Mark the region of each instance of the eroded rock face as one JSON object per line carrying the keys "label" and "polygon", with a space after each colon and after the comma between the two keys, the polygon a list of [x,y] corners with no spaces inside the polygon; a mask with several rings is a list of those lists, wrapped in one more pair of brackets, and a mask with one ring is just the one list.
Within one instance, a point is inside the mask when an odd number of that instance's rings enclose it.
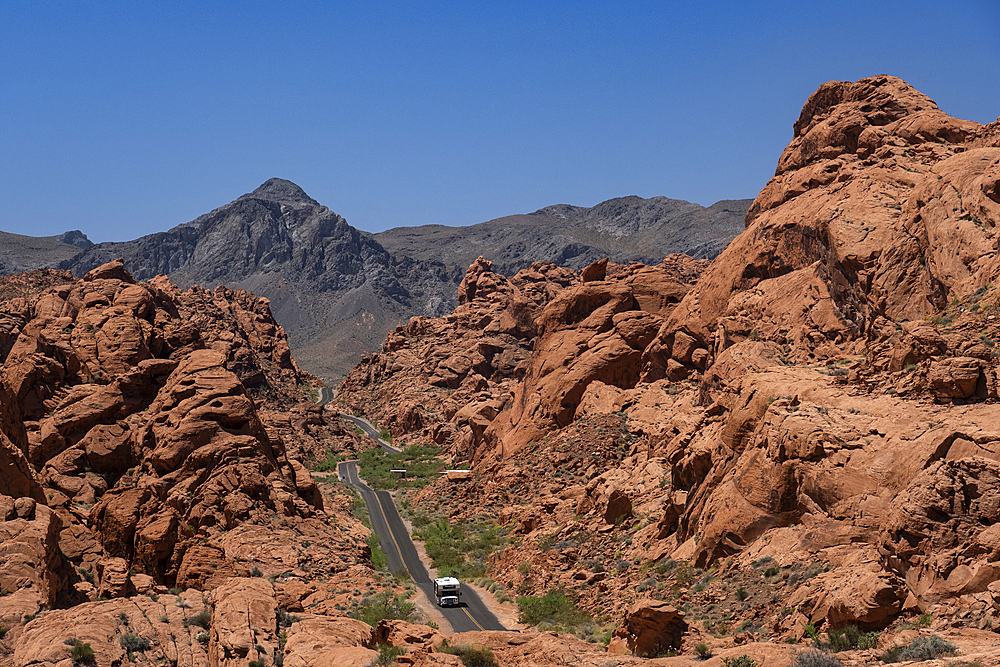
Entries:
{"label": "eroded rock face", "polygon": [[682,638],[687,629],[687,624],[684,620],[685,613],[662,601],[646,599],[637,601],[626,613],[622,625],[615,631],[613,638],[624,643],[630,651],[639,656],[655,657],[671,649],[680,648]]}
{"label": "eroded rock face", "polygon": [[[702,579],[703,592],[648,572],[680,561],[733,578],[754,567],[772,596],[744,605],[747,624],[766,618],[774,633],[797,640],[803,626],[882,628],[906,612],[949,609],[954,622],[1000,627],[992,596],[999,590],[992,534],[997,452],[999,314],[996,188],[1000,151],[997,128],[950,118],[928,98],[893,76],[825,84],[807,102],[778,168],[747,214],[746,228],[702,274],[676,258],[657,267],[593,265],[517,320],[522,354],[519,373],[501,387],[492,377],[475,378],[472,354],[455,354],[437,375],[442,392],[424,395],[442,414],[423,409],[419,393],[401,393],[393,378],[408,375],[424,361],[397,352],[408,347],[430,352],[429,337],[454,341],[454,327],[476,303],[486,324],[514,311],[485,259],[472,264],[465,278],[464,306],[449,319],[422,322],[389,338],[379,360],[383,370],[365,380],[386,382],[374,393],[348,382],[341,390],[353,406],[394,424],[394,435],[410,443],[435,442],[457,461],[471,461],[477,482],[457,488],[444,480],[418,497],[446,494],[458,505],[451,515],[484,519],[474,508],[506,499],[498,519],[522,538],[495,558],[491,577],[521,591],[576,590],[584,607],[603,610],[633,591],[680,587],[694,604],[740,607],[744,601]],[[754,565],[766,558],[781,563],[773,568]]]}
{"label": "eroded rock face", "polygon": [[[297,382],[310,379],[299,372],[289,358],[283,333],[271,317],[265,300],[230,290],[180,292],[165,279],[136,284],[119,260],[92,270],[83,280],[6,277],[3,284],[19,285],[18,299],[0,302],[9,322],[0,393],[0,492],[14,499],[10,528],[0,546],[25,552],[7,564],[39,569],[39,577],[17,576],[5,589],[27,597],[17,609],[26,615],[54,602],[56,595],[121,597],[133,590],[130,573],[173,585],[182,575],[187,585],[205,585],[227,570],[217,564],[229,560],[218,546],[203,546],[206,536],[270,515],[303,518],[322,510],[322,498],[301,463],[288,461],[281,439],[269,434],[259,418],[251,390],[261,397],[282,395],[272,406],[290,405]],[[195,564],[214,551],[214,575]],[[188,546],[198,544],[192,564],[184,562]],[[67,592],[67,570],[72,576],[72,592]],[[2,596],[3,601],[13,603],[16,596]]]}
{"label": "eroded rock face", "polygon": [[68,573],[58,542],[62,522],[56,513],[46,506],[29,497],[14,498],[0,494],[0,591],[0,622],[9,627],[22,618],[54,604],[59,593],[66,586]]}

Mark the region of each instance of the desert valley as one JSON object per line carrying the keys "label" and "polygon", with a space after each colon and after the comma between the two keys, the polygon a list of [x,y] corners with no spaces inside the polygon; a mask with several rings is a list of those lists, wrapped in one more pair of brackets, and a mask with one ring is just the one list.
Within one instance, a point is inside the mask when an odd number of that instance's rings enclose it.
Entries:
{"label": "desert valley", "polygon": [[[0,298],[0,667],[163,665],[228,667],[370,665],[696,665],[734,667],[825,667],[904,663],[1000,666],[1000,126],[955,119],[901,79],[886,75],[822,85],[805,103],[773,176],[753,200],[722,201],[708,208],[675,199],[623,197],[590,208],[558,205],[465,228],[429,227],[362,233],[289,181],[277,179],[187,224],[130,242],[93,244],[80,232],[42,239],[4,234]],[[355,459],[368,487],[388,491],[432,576],[456,576],[504,629],[465,630],[427,596],[413,570],[392,567],[396,536],[378,535],[381,504],[340,478]],[[364,419],[381,434],[383,448],[360,427]]]}

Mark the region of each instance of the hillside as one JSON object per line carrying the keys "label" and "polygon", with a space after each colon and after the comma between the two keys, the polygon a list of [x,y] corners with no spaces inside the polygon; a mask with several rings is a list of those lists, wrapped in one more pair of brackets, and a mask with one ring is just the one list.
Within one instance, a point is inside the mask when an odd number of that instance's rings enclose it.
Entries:
{"label": "hillside", "polygon": [[[538,259],[567,260],[575,267],[608,255],[617,262],[672,252],[672,245],[714,254],[737,233],[749,202],[721,202],[709,209],[665,198],[612,200],[591,209],[566,206],[550,207],[537,214],[507,218],[466,228],[441,228],[391,231],[375,236],[359,231],[289,181],[271,179],[254,191],[175,229],[127,242],[97,244],[58,265],[78,275],[120,257],[139,281],[165,274],[183,288],[196,284],[211,288],[220,285],[251,291],[268,299],[277,320],[284,326],[298,362],[312,373],[329,381],[339,380],[395,326],[415,315],[442,316],[455,307],[455,291],[465,268],[477,255],[484,234],[500,244],[506,268],[513,273]],[[550,233],[558,219],[558,235]]]}
{"label": "hillside", "polygon": [[514,215],[464,227],[428,226],[394,228],[374,236],[390,252],[424,260],[437,259],[450,266],[468,267],[478,256],[490,257],[495,271],[510,277],[534,261],[545,261],[577,269],[607,256],[619,264],[634,261],[653,265],[670,253],[683,253],[699,259],[713,259],[744,227],[744,216],[752,200],[722,201],[707,208],[688,202],[660,197],[646,199],[633,196],[608,200],[590,208],[566,205],[549,206],[530,214]]}
{"label": "hillside", "polygon": [[[746,228],[705,268],[682,258],[652,267],[594,264],[575,274],[541,264],[508,280],[481,258],[466,273],[459,309],[446,318],[417,318],[399,329],[340,386],[344,409],[365,412],[391,433],[396,445],[439,445],[457,462],[470,463],[476,483],[442,482],[401,500],[433,518],[443,515],[465,526],[500,524],[517,537],[491,561],[489,575],[502,589],[536,597],[566,590],[589,614],[634,617],[633,631],[617,629],[612,644],[631,651],[756,646],[767,664],[788,664],[762,647],[811,640],[832,650],[854,647],[849,664],[864,664],[895,648],[944,638],[958,646],[964,659],[993,665],[998,658],[1000,555],[994,540],[1000,484],[1000,361],[995,347],[1000,333],[1000,261],[996,252],[1000,219],[1000,121],[986,126],[949,117],[928,98],[897,78],[883,76],[824,84],[806,103],[773,177],[750,207]],[[654,619],[684,624],[683,638],[656,632]]]}
{"label": "hillside", "polygon": [[0,232],[0,275],[7,275],[42,268],[53,268],[77,255],[80,251],[93,245],[81,231],[71,231],[57,236],[47,237],[32,237],[4,232]]}

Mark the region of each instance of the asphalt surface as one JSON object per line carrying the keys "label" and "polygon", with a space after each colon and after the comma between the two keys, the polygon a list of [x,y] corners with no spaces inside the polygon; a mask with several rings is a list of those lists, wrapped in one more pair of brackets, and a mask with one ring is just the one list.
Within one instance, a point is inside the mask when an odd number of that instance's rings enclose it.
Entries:
{"label": "asphalt surface", "polygon": [[370,422],[363,418],[351,415],[340,413],[339,417],[351,421],[364,431],[367,435],[378,443],[383,449],[389,453],[401,453],[400,449],[392,446],[391,444],[380,437],[379,433]]}
{"label": "asphalt surface", "polygon": [[[388,567],[392,573],[405,569],[416,586],[434,603],[433,585],[390,494],[384,490],[375,491],[362,482],[358,474],[357,461],[346,461],[338,464],[338,475],[341,480],[350,484],[358,490],[367,507],[372,528],[381,540],[381,546],[387,557]],[[462,586],[461,603],[455,607],[437,607],[456,632],[483,630],[507,630],[473,590]],[[379,437],[379,433],[370,422],[362,418],[341,413],[340,417],[352,421],[389,454],[401,451]],[[325,405],[334,398],[332,389],[324,387],[320,389],[319,405]]]}
{"label": "asphalt surface", "polygon": [[[426,569],[420,560],[409,534],[395,506],[391,495],[386,491],[371,489],[360,480],[355,460],[338,464],[339,478],[357,488],[367,506],[372,527],[381,540],[381,546],[386,555],[390,571],[395,572],[405,568],[414,584],[434,603],[433,586]],[[506,630],[496,617],[486,606],[474,591],[463,585],[460,604],[455,607],[438,607],[455,632],[481,630]]]}

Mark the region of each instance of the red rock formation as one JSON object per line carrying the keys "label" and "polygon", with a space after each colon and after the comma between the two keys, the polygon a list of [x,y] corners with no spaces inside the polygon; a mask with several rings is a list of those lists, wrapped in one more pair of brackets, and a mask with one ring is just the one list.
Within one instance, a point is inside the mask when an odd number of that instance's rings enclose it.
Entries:
{"label": "red rock formation", "polygon": [[[493,281],[484,259],[469,267],[464,305],[455,315],[398,332],[378,357],[383,370],[343,385],[345,400],[391,424],[401,441],[443,443],[454,460],[472,460],[477,482],[456,486],[442,481],[418,495],[417,501],[452,497],[452,515],[488,521],[484,507],[509,502],[498,518],[521,538],[493,560],[490,577],[535,595],[559,586],[575,588],[589,610],[624,609],[631,590],[676,590],[696,604],[743,609],[745,623],[770,623],[775,637],[799,638],[803,625],[884,627],[908,612],[933,610],[959,624],[1000,627],[993,595],[1000,589],[992,536],[1000,393],[996,343],[1000,338],[997,244],[1000,123],[984,126],[947,117],[931,100],[893,76],[824,84],[808,101],[773,177],[747,214],[747,229],[702,273],[671,257],[658,267],[588,266],[579,282],[562,286],[520,322],[522,369],[501,387],[438,373],[445,391],[400,390],[427,357],[401,350],[456,354],[453,332],[477,303],[476,317],[489,324],[510,307],[501,281]],[[715,571],[720,578],[747,582],[746,603],[704,574],[699,587],[663,580],[678,560]],[[445,365],[454,371],[475,366],[468,354]],[[769,597],[753,602],[763,570]]]}
{"label": "red rock formation", "polygon": [[[0,492],[15,499],[0,548],[13,549],[7,568],[37,568],[38,577],[17,576],[4,584],[13,595],[0,596],[0,616],[11,619],[54,603],[57,594],[82,597],[129,595],[137,576],[151,575],[156,582],[206,587],[236,573],[232,559],[219,544],[221,533],[246,523],[269,524],[273,515],[311,522],[324,503],[312,478],[298,460],[288,460],[282,440],[269,432],[259,418],[254,398],[231,367],[252,383],[257,397],[281,395],[274,408],[302,399],[297,384],[310,380],[291,363],[283,333],[270,315],[266,302],[244,292],[224,290],[179,292],[164,279],[136,285],[120,262],[111,262],[77,281],[61,274],[5,278],[7,292],[24,285],[16,299],[0,302],[4,332],[0,411]],[[72,575],[73,589],[67,590],[67,560],[93,581]],[[14,516],[30,502],[31,517]],[[347,547],[342,555],[352,564],[354,547]],[[243,548],[227,537],[231,550]]]}

